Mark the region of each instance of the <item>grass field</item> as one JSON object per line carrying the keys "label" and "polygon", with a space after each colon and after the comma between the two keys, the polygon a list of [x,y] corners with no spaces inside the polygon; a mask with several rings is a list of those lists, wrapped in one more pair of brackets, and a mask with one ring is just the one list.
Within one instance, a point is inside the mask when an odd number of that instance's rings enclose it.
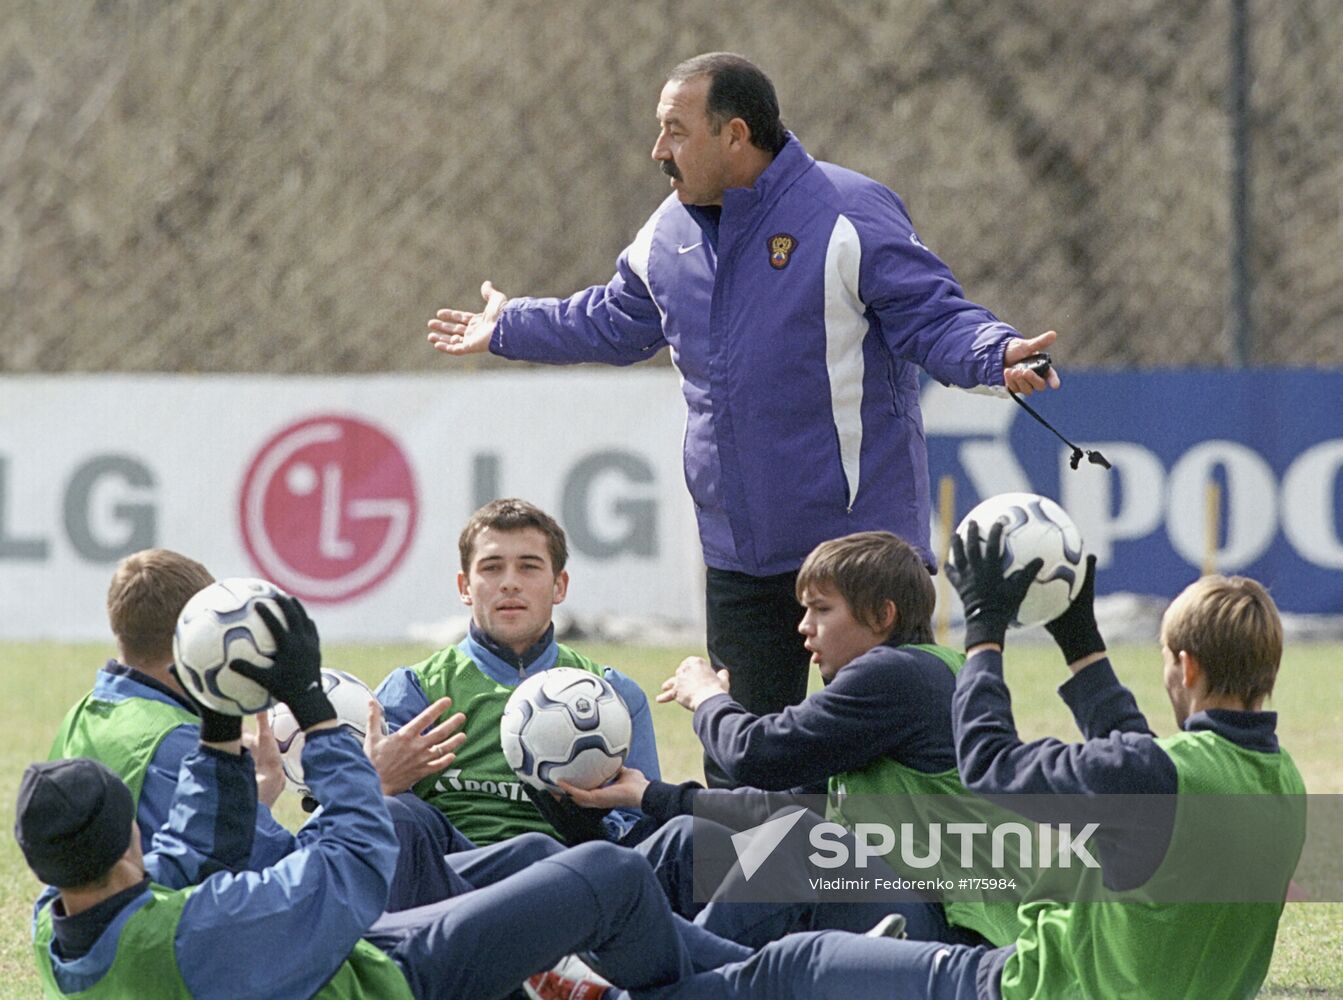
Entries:
{"label": "grass field", "polygon": [[[0,734],[0,817],[10,830],[18,780],[26,763],[43,757],[64,710],[89,688],[94,670],[113,652],[108,646],[10,643],[0,645],[0,703],[10,705],[10,722]],[[1343,731],[1343,700],[1338,671],[1343,649],[1334,645],[1305,645],[1288,650],[1273,707],[1281,713],[1280,735],[1299,765],[1312,793],[1343,793],[1343,772],[1339,768],[1339,736]],[[1343,997],[1343,904],[1292,903],[1286,909],[1269,978],[1263,997]],[[25,867],[12,837],[6,837],[0,859],[0,1000],[26,1000],[39,994],[29,942],[30,907],[40,887]],[[1067,676],[1052,647],[1018,646],[1008,651],[1008,673],[1019,727],[1027,738],[1048,735],[1075,736],[1070,716],[1053,689]],[[1120,648],[1112,654],[1120,675],[1134,690],[1154,729],[1162,735],[1175,728],[1160,682],[1160,662],[1154,648]],[[686,713],[676,706],[653,706],[664,776],[671,781],[692,778],[699,774],[699,749]],[[634,676],[647,691],[653,691],[690,649],[583,646],[583,651]],[[392,667],[420,660],[429,650],[410,646],[348,646],[329,648],[325,660],[375,683]],[[294,826],[300,816],[292,796],[286,796],[278,813],[283,821]]]}

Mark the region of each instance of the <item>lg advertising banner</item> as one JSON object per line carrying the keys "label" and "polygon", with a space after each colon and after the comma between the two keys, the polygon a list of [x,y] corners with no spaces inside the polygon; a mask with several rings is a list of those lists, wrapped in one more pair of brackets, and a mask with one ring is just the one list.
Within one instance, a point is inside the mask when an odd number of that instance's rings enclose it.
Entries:
{"label": "lg advertising banner", "polygon": [[[489,374],[323,378],[136,376],[9,377],[0,380],[0,638],[105,639],[104,594],[116,559],[139,548],[160,544],[200,558],[216,575],[266,576],[316,605],[324,635],[335,640],[405,638],[412,627],[462,613],[455,594],[456,537],[469,511],[495,495],[524,495],[557,515],[569,534],[572,557],[569,608],[579,614],[655,615],[686,622],[701,617],[702,566],[679,461],[684,412],[675,375],[667,371],[529,370]],[[1017,489],[1056,497],[1075,519],[1102,567],[1097,589],[1171,596],[1197,574],[1207,548],[1205,485],[1222,487],[1213,561],[1220,571],[1248,573],[1269,585],[1284,611],[1343,612],[1343,526],[1339,518],[1343,433],[1343,373],[1287,372],[1065,373],[1063,391],[1035,398],[1036,406],[1074,442],[1105,452],[1114,469],[1068,468],[1068,450],[1011,401],[926,385],[922,403],[934,487],[943,474],[954,477],[957,519],[984,496]],[[806,475],[807,456],[799,455],[793,475]]]}
{"label": "lg advertising banner", "polygon": [[411,628],[465,614],[456,594],[457,537],[472,509],[497,496],[525,496],[558,517],[567,531],[571,554],[568,608],[577,614],[632,613],[693,621],[700,612],[702,564],[678,457],[684,412],[673,373],[648,371],[623,376],[571,371],[438,377],[307,378],[102,376],[0,379],[0,637],[105,638],[104,596],[117,558],[146,546],[169,546],[199,559],[217,576],[263,576],[310,602],[325,638],[406,639]]}

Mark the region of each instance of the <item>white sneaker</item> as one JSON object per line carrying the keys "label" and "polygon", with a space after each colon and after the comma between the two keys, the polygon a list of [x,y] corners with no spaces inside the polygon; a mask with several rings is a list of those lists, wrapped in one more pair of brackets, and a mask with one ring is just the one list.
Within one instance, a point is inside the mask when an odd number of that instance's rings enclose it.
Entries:
{"label": "white sneaker", "polygon": [[523,984],[523,988],[530,1000],[601,1000],[612,984],[594,971],[576,955],[570,955],[560,960],[552,970],[534,975]]}
{"label": "white sneaker", "polygon": [[892,913],[883,918],[879,922],[866,932],[865,936],[877,938],[903,939],[907,937],[906,930],[906,919],[902,914]]}

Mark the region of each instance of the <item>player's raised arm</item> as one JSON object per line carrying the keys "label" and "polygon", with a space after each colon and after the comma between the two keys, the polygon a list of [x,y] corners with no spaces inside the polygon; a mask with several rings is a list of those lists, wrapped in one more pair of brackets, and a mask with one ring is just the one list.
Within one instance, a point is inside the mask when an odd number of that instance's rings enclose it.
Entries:
{"label": "player's raised arm", "polygon": [[500,313],[508,298],[487,280],[481,285],[481,295],[485,302],[483,311],[473,313],[449,308],[440,309],[428,323],[429,330],[428,341],[435,349],[453,356],[487,352]]}

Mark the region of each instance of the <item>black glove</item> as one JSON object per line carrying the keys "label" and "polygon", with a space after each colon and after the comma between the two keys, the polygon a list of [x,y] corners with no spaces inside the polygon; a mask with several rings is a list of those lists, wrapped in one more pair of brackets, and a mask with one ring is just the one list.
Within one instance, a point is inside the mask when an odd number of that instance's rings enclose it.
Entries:
{"label": "black glove", "polygon": [[301,729],[305,730],[316,724],[336,718],[337,714],[323,688],[320,670],[321,664],[320,645],[316,627],[296,597],[281,596],[274,599],[284,613],[285,623],[283,627],[265,604],[256,604],[256,611],[269,628],[276,645],[272,666],[265,668],[240,660],[231,662],[232,669],[254,681],[290,707]]}
{"label": "black glove", "polygon": [[240,739],[242,732],[242,716],[221,713],[211,709],[195,698],[186,684],[182,682],[175,665],[171,665],[170,671],[195,709],[201,720],[200,729],[200,739],[204,742],[225,743]]}
{"label": "black glove", "polygon": [[572,846],[585,842],[607,840],[607,834],[602,819],[610,810],[577,806],[567,795],[557,800],[547,791],[539,790],[523,781],[524,790],[541,815],[556,831],[567,845]]}
{"label": "black glove", "polygon": [[1062,651],[1066,662],[1071,664],[1093,653],[1104,652],[1106,647],[1097,625],[1094,612],[1094,591],[1096,556],[1091,554],[1087,559],[1087,568],[1082,589],[1063,614],[1044,625]]}
{"label": "black glove", "polygon": [[990,528],[986,545],[981,547],[978,521],[969,523],[965,543],[958,534],[952,534],[951,561],[946,568],[949,578],[959,593],[965,610],[967,650],[984,643],[1004,644],[1007,627],[1015,618],[1028,588],[1043,564],[1043,560],[1035,559],[1024,568],[1004,578],[1001,538],[1004,527],[1003,521],[995,521]]}

